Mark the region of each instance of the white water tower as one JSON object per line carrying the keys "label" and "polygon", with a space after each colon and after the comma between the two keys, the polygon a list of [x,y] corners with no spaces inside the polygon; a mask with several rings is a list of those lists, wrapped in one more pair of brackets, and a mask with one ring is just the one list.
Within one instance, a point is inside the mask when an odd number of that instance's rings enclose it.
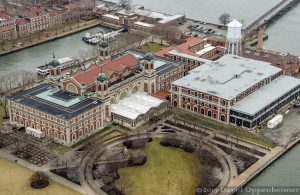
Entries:
{"label": "white water tower", "polygon": [[228,26],[227,37],[226,50],[228,54],[239,55],[241,52],[241,42],[242,34],[241,36],[242,24],[236,19],[234,19],[234,20],[230,22],[227,26]]}

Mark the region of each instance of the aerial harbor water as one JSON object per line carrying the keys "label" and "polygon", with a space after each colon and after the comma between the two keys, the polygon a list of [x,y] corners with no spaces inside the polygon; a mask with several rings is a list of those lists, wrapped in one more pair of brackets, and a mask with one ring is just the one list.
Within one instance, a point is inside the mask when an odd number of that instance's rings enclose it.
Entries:
{"label": "aerial harbor water", "polygon": [[[233,18],[243,19],[246,25],[250,23],[256,19],[271,7],[280,1],[280,0],[226,0],[210,0],[212,1],[203,0],[134,0],[134,4],[140,4],[153,10],[170,13],[185,13],[187,17],[208,22],[218,23],[218,16],[225,12],[230,13]],[[0,57],[0,75],[10,71],[23,69],[28,70],[34,70],[36,66],[43,64],[51,60],[53,49],[58,58],[69,56],[70,57],[78,55],[80,51],[86,49],[90,46],[81,41],[80,37],[87,32],[97,32],[101,30],[101,27],[96,27],[47,43],[43,44],[4,56]],[[297,6],[268,26],[267,31],[269,35],[269,39],[265,43],[265,48],[272,50],[284,52],[289,52],[296,55],[300,55],[300,49],[299,45],[300,39],[300,3]],[[298,144],[247,185],[250,186],[283,185],[299,185],[300,177],[299,165],[300,159],[300,145]]]}
{"label": "aerial harbor water", "polygon": [[57,40],[42,44],[29,48],[13,53],[0,57],[0,74],[11,71],[16,70],[27,70],[34,71],[37,66],[42,65],[48,62],[52,59],[52,54],[54,50],[57,58],[70,57],[76,56],[80,54],[80,51],[86,50],[91,46],[86,44],[81,40],[81,36],[88,32],[95,33],[101,31],[106,31],[107,29],[100,27],[93,27],[95,28],[88,29]]}
{"label": "aerial harbor water", "polygon": [[[186,0],[133,0],[133,4],[144,5],[145,9],[146,8],[165,13],[175,14],[176,13],[185,14],[189,18],[195,19],[211,23],[219,23],[219,16],[224,13],[229,13],[232,17],[244,20],[244,24],[248,25],[257,19],[272,7],[281,1],[281,0],[243,0]],[[113,2],[117,2],[119,0],[108,0]]]}
{"label": "aerial harbor water", "polygon": [[296,7],[293,8],[288,12],[269,25],[267,29],[267,33],[269,34],[269,38],[265,42],[265,48],[272,50],[286,52],[300,56],[300,49],[299,45],[300,39],[300,27],[299,29],[300,23],[300,3],[298,3]]}

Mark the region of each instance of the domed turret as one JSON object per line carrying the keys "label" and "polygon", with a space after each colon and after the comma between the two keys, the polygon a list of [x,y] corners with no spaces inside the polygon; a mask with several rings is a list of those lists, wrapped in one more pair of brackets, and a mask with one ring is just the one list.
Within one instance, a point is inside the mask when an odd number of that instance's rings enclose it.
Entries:
{"label": "domed turret", "polygon": [[53,50],[53,58],[51,62],[48,64],[51,65],[52,67],[56,67],[61,64],[60,63],[56,58]]}
{"label": "domed turret", "polygon": [[149,61],[153,60],[154,58],[153,54],[150,52],[148,52],[146,53],[144,58]]}
{"label": "domed turret", "polygon": [[108,44],[106,40],[102,39],[99,44],[100,47],[104,49],[108,47]]}
{"label": "domed turret", "polygon": [[98,75],[97,80],[98,81],[102,83],[106,81],[107,79],[106,75],[104,75],[106,74],[102,72]]}

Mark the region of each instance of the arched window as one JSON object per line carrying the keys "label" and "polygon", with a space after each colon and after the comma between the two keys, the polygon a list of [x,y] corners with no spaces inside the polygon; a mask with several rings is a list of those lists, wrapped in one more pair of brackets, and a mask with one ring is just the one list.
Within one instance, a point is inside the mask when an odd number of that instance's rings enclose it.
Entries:
{"label": "arched window", "polygon": [[202,114],[206,113],[205,112],[204,108],[201,108],[200,113]]}
{"label": "arched window", "polygon": [[58,134],[55,130],[54,134],[54,138],[58,138]]}
{"label": "arched window", "polygon": [[75,141],[76,139],[76,133],[73,133],[72,136],[72,141]]}
{"label": "arched window", "polygon": [[61,140],[65,141],[65,137],[64,134],[61,134],[60,138],[61,136]]}
{"label": "arched window", "polygon": [[198,110],[196,106],[194,106],[194,112],[198,112]]}
{"label": "arched window", "polygon": [[187,104],[187,109],[190,110],[190,106],[191,105]]}
{"label": "arched window", "polygon": [[48,130],[48,135],[49,137],[53,138],[53,133],[51,129]]}
{"label": "arched window", "polygon": [[175,99],[173,102],[173,106],[176,107],[177,107],[177,101]]}
{"label": "arched window", "polygon": [[225,121],[225,116],[223,115],[221,115],[221,121]]}
{"label": "arched window", "polygon": [[101,126],[101,124],[99,120],[98,120],[96,124],[97,128],[100,128]]}
{"label": "arched window", "polygon": [[74,93],[76,93],[77,95],[78,91],[75,85],[71,83],[70,82],[67,86],[67,91]]}
{"label": "arched window", "polygon": [[209,110],[207,115],[210,117],[212,116],[212,112],[210,111]]}

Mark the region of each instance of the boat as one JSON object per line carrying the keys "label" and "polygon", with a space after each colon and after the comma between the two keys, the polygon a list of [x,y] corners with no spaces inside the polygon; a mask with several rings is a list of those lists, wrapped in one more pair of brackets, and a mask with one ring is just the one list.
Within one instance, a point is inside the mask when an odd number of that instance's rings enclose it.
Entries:
{"label": "boat", "polygon": [[73,66],[77,66],[79,64],[79,60],[76,60],[69,57],[66,57],[56,60],[54,53],[53,54],[53,58],[51,62],[47,63],[44,65],[39,66],[36,68],[37,72],[37,74],[44,76],[49,74],[51,67],[56,66],[54,67],[58,67],[62,70]]}
{"label": "boat", "polygon": [[100,42],[103,38],[107,41],[112,41],[116,39],[116,35],[117,36],[122,32],[124,31],[118,30],[117,31],[113,31],[103,34],[102,32],[94,33],[96,34],[86,33],[86,34],[82,36],[82,40],[89,44],[93,44],[94,45]]}

